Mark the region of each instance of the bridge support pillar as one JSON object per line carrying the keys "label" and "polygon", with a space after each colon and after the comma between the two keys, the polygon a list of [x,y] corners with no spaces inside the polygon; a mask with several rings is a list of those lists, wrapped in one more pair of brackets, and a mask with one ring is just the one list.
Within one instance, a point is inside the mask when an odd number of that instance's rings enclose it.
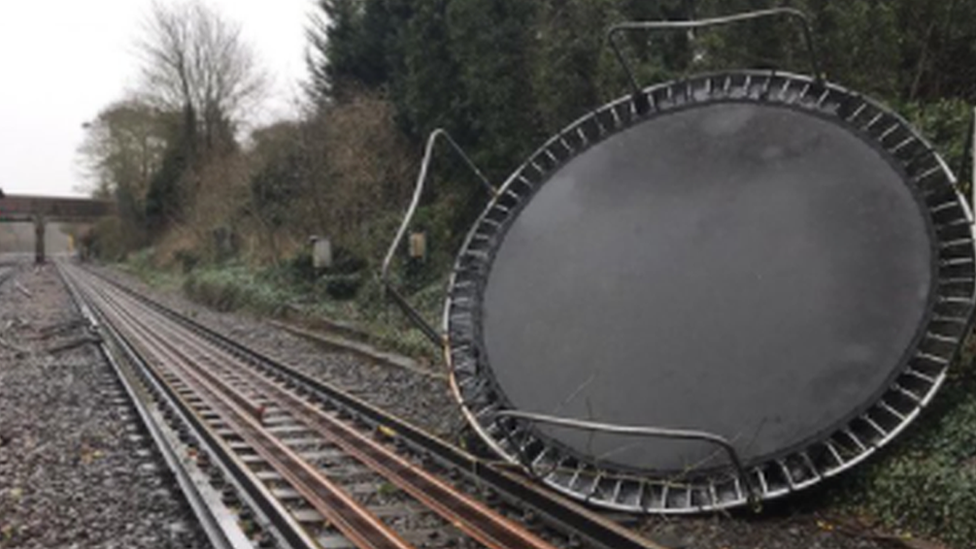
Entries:
{"label": "bridge support pillar", "polygon": [[43,215],[39,214],[34,216],[35,232],[35,264],[43,264],[45,261],[45,245],[46,223]]}

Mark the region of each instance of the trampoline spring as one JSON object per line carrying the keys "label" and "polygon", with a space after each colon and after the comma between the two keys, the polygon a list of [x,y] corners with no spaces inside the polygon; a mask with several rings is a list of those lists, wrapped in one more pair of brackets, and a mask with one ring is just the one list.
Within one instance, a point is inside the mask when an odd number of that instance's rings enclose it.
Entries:
{"label": "trampoline spring", "polygon": [[601,120],[600,120],[599,113],[593,116],[593,120],[597,128],[598,132],[601,137],[605,135],[609,132]]}
{"label": "trampoline spring", "polygon": [[841,455],[834,444],[829,440],[825,442],[825,445],[832,456],[837,463],[838,467],[845,466],[846,462]]}
{"label": "trampoline spring", "polygon": [[848,428],[843,431],[845,435],[849,437],[854,443],[862,453],[868,450],[868,447],[864,443],[852,430]]}
{"label": "trampoline spring", "polygon": [[[971,247],[973,244],[973,240],[968,238],[962,238],[945,242],[939,245],[941,249],[945,249],[963,246]],[[957,282],[971,281],[973,279],[968,279],[962,280],[956,279]]]}
{"label": "trampoline spring", "polygon": [[972,284],[976,282],[976,278],[972,277],[957,277],[955,278],[947,278],[940,280],[938,284],[941,286],[944,286],[958,284]]}
{"label": "trampoline spring", "polygon": [[519,174],[516,179],[531,189],[535,188],[534,187],[534,184],[522,174]]}
{"label": "trampoline spring", "polygon": [[796,486],[791,472],[789,468],[783,460],[776,460],[775,462],[781,470],[787,482],[790,489],[794,489]]}
{"label": "trampoline spring", "polygon": [[639,102],[638,96],[631,96],[630,100],[627,104],[631,119],[639,118],[641,108],[639,107],[638,100]]}
{"label": "trampoline spring", "polygon": [[734,496],[736,500],[740,500],[745,498],[746,496],[744,493],[741,480],[739,477],[734,477],[732,485],[733,486]]}
{"label": "trampoline spring", "polygon": [[938,212],[950,209],[957,207],[957,203],[954,201],[950,201],[938,205],[931,208],[930,211],[932,213],[938,213]]}
{"label": "trampoline spring", "polygon": [[757,474],[762,492],[764,494],[768,494],[770,491],[768,481],[766,478],[765,472],[761,469],[757,469]]}
{"label": "trampoline spring", "polygon": [[922,147],[924,148],[920,151],[915,151],[910,159],[909,159],[904,163],[904,167],[906,171],[911,171],[917,163],[928,160],[931,160],[932,156],[932,152],[930,149]]}
{"label": "trampoline spring", "polygon": [[859,117],[862,112],[867,108],[867,103],[862,102],[860,106],[846,119],[848,122],[852,122]]}
{"label": "trampoline spring", "polygon": [[870,129],[881,120],[884,116],[884,112],[878,112],[866,125],[862,127],[862,131],[866,131]]}
{"label": "trampoline spring", "polygon": [[[498,407],[498,403],[492,403],[479,410],[474,413],[474,418],[480,419],[486,416],[495,412]],[[496,427],[500,429],[497,421],[491,423],[491,425]]]}
{"label": "trampoline spring", "polygon": [[647,488],[647,483],[646,479],[642,479],[637,481],[638,487],[636,497],[636,506],[641,508],[645,510],[649,510],[649,507],[644,504],[644,500]]}
{"label": "trampoline spring", "polygon": [[872,418],[868,415],[864,414],[861,419],[866,423],[880,435],[882,439],[888,436],[889,432],[883,428]]}
{"label": "trampoline spring", "polygon": [[906,375],[907,374],[921,380],[933,385],[937,383],[937,380],[929,375],[914,369],[915,368],[909,368],[905,370]]}
{"label": "trampoline spring", "polygon": [[[476,386],[480,379],[472,376],[457,382],[458,388],[465,391],[468,390],[468,386]],[[455,368],[461,368],[458,364]]]}
{"label": "trampoline spring", "polygon": [[789,79],[784,79],[783,85],[780,89],[779,96],[780,100],[785,99],[787,92],[790,86],[792,81]]}
{"label": "trampoline spring", "polygon": [[818,467],[814,463],[808,452],[804,451],[800,455],[812,474],[814,478],[819,479],[823,478]]}
{"label": "trampoline spring", "polygon": [[623,479],[618,479],[615,486],[609,501],[616,502],[620,495],[622,489],[623,483]]}
{"label": "trampoline spring", "polygon": [[559,142],[565,150],[568,156],[573,156],[576,152],[575,148],[573,148],[565,138],[562,134],[559,139]]}
{"label": "trampoline spring", "polygon": [[[478,250],[474,250],[470,248],[464,252],[464,257],[478,261],[484,261],[488,259],[488,254],[482,251]],[[498,222],[485,218],[482,222],[490,225],[501,226]]]}
{"label": "trampoline spring", "polygon": [[907,419],[907,416],[895,409],[883,400],[878,402],[878,406],[885,411],[892,415],[900,421],[904,423]]}
{"label": "trampoline spring", "polygon": [[579,479],[582,473],[582,469],[578,465],[570,479],[565,486],[570,487],[575,485]]}
{"label": "trampoline spring", "polygon": [[622,126],[622,122],[618,112],[616,106],[609,108],[613,119],[614,127],[618,128]]}
{"label": "trampoline spring", "polygon": [[555,155],[550,148],[547,147],[544,151],[544,154],[549,158],[552,163],[557,165],[559,164],[559,160],[558,159]]}
{"label": "trampoline spring", "polygon": [[907,389],[899,384],[895,383],[892,387],[892,389],[918,404],[922,403],[923,401],[922,397]]}
{"label": "trampoline spring", "polygon": [[941,171],[942,167],[938,165],[927,170],[915,178],[914,180],[916,183],[920,183],[924,180]]}
{"label": "trampoline spring", "polygon": [[[930,361],[943,366],[948,366],[950,361],[944,358],[920,351],[915,354],[915,357],[921,359]],[[959,298],[942,297],[939,301],[953,301]]]}
{"label": "trampoline spring", "polygon": [[582,147],[586,147],[589,146],[589,140],[583,130],[582,125],[576,127],[576,132],[581,140]]}
{"label": "trampoline spring", "polygon": [[[973,304],[973,299],[968,297],[942,296],[937,299],[941,303],[948,303],[961,304],[968,305]],[[947,359],[945,362],[948,363]]]}
{"label": "trampoline spring", "polygon": [[546,446],[535,458],[531,463],[531,470],[535,471],[534,470],[550,451],[550,447]]}
{"label": "trampoline spring", "polygon": [[926,337],[930,339],[944,343],[955,344],[960,342],[960,338],[957,337],[947,336],[929,331],[926,333]]}
{"label": "trampoline spring", "polygon": [[909,136],[908,138],[901,142],[888,151],[893,154],[898,152],[917,139],[915,136]]}
{"label": "trampoline spring", "polygon": [[902,125],[896,123],[890,127],[882,133],[879,137],[879,141],[883,141],[890,135],[899,129]]}
{"label": "trampoline spring", "polygon": [[963,218],[958,218],[958,219],[940,224],[936,225],[935,228],[938,231],[942,231],[954,227],[963,226],[967,226],[971,224],[967,219]]}
{"label": "trampoline spring", "polygon": [[602,492],[600,489],[600,484],[604,477],[605,473],[601,471],[599,471],[594,474],[592,482],[588,490],[584,491],[586,492],[584,499],[585,502],[590,502],[596,496],[598,492]]}
{"label": "trampoline spring", "polygon": [[823,93],[818,99],[816,103],[816,107],[820,108],[831,92],[831,90],[830,89],[826,89]]}
{"label": "trampoline spring", "polygon": [[934,314],[933,317],[933,321],[936,322],[950,323],[964,325],[968,323],[968,319],[963,317],[957,317]]}
{"label": "trampoline spring", "polygon": [[804,86],[799,94],[798,98],[801,99],[806,97],[809,92],[812,85],[809,81]]}

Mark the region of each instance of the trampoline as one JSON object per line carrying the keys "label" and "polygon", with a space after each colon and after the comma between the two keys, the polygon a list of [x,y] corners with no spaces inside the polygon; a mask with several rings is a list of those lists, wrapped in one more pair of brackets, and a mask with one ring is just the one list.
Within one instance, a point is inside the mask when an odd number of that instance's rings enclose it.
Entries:
{"label": "trampoline", "polygon": [[[949,169],[928,142],[895,113],[871,99],[818,78],[764,70],[726,71],[640,88],[612,40],[615,30],[685,29],[786,14],[807,23],[801,11],[780,8],[703,21],[622,23],[610,31],[611,44],[631,79],[633,92],[580,118],[544,144],[496,190],[441,130],[431,136],[411,207],[383,263],[382,278],[392,298],[446,355],[452,390],[471,426],[493,451],[558,491],[598,506],[634,512],[685,513],[728,508],[791,494],[855,466],[899,434],[932,401],[971,326],[976,288],[972,215]],[[434,143],[443,136],[493,193],[491,201],[467,235],[452,271],[441,332],[431,327],[390,283],[388,269],[420,200]],[[814,74],[820,73],[808,25],[803,26]]]}
{"label": "trampoline", "polygon": [[[795,491],[855,465],[900,432],[932,398],[967,331],[973,306],[973,242],[969,212],[944,162],[904,120],[875,102],[837,86],[793,74],[738,70],[654,86],[593,111],[550,140],[510,177],[470,232],[455,267],[444,317],[452,386],[472,425],[493,449],[564,493],[607,507],[632,511],[687,512],[730,507]],[[739,471],[713,441],[644,437],[571,428],[504,415],[509,410],[615,425],[661,427],[709,433],[728,441],[742,463]]]}

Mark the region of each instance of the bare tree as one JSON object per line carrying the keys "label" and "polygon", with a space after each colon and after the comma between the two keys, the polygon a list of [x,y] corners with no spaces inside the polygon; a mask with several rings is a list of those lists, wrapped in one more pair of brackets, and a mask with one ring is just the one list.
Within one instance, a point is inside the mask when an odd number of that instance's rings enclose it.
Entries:
{"label": "bare tree", "polygon": [[205,145],[211,147],[217,145],[220,137],[231,138],[249,108],[256,106],[265,95],[268,81],[264,72],[259,69],[253,50],[242,38],[239,25],[230,21],[198,0],[190,0],[180,3],[154,3],[151,13],[144,24],[144,38],[136,44],[143,60],[143,93],[155,104],[165,110],[183,112],[196,124]]}

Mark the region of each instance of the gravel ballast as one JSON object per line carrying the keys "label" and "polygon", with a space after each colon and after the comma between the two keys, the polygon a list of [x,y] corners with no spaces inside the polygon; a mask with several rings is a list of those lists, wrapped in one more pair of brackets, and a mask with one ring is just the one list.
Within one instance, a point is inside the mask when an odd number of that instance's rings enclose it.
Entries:
{"label": "gravel ballast", "polygon": [[0,288],[0,548],[203,548],[209,546],[165,468],[150,438],[145,434],[114,373],[92,344],[83,342],[88,335],[53,265],[40,267],[24,266]]}

